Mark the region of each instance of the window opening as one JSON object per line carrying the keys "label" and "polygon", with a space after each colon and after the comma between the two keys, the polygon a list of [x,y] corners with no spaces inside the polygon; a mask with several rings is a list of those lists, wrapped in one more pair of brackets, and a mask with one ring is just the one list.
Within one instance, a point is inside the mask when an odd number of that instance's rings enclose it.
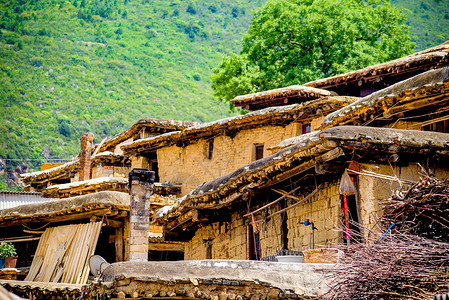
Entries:
{"label": "window opening", "polygon": [[449,120],[444,120],[437,122],[427,125],[421,128],[425,131],[433,131],[437,132],[448,133],[449,131]]}
{"label": "window opening", "polygon": [[302,127],[302,134],[303,134],[311,132],[311,124],[309,123],[305,123],[307,124],[303,124]]}
{"label": "window opening", "polygon": [[247,225],[247,259],[250,260],[260,260],[261,256],[260,237],[260,232],[255,225],[251,224]]}
{"label": "window opening", "polygon": [[254,145],[255,157],[254,155],[255,160],[259,160],[259,159],[263,158],[264,150],[264,145],[262,144],[256,144]]}
{"label": "window opening", "polygon": [[214,144],[214,140],[213,139],[209,141],[208,146],[208,153],[207,157],[210,161],[212,159],[213,155]]}

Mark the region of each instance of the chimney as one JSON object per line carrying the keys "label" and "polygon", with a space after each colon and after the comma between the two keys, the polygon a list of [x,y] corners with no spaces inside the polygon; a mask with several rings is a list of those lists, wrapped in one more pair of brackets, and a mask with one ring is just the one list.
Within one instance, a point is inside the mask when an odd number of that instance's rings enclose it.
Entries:
{"label": "chimney", "polygon": [[90,179],[91,167],[91,156],[92,152],[93,134],[91,133],[86,133],[80,137],[81,143],[80,162],[79,181],[89,180]]}
{"label": "chimney", "polygon": [[150,198],[153,191],[155,172],[147,169],[133,169],[129,174],[130,209],[129,255],[128,256],[128,261],[148,261],[149,228],[149,218]]}

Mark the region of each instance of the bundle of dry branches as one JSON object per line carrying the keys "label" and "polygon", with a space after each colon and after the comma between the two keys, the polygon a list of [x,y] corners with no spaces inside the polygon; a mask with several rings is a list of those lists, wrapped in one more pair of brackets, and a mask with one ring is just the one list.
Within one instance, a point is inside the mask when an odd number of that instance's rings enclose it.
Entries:
{"label": "bundle of dry branches", "polygon": [[[384,235],[362,228],[350,233],[352,241],[365,241],[346,246],[346,254],[342,261],[327,276],[333,282],[329,292],[323,297],[329,299],[431,299],[438,293],[448,293],[449,273],[449,229],[449,180],[441,181],[423,171],[424,175],[418,183],[403,191],[398,191],[387,201],[384,207],[384,216],[381,222],[384,228],[394,229]],[[389,231],[383,228],[383,232]]]}
{"label": "bundle of dry branches", "polygon": [[426,175],[416,184],[407,190],[395,193],[388,201],[384,209],[384,214],[383,223],[387,228],[391,223],[395,223],[394,228],[400,232],[417,235],[428,238],[434,239],[440,241],[449,242],[449,179],[441,181],[432,176]]}
{"label": "bundle of dry branches", "polygon": [[327,299],[428,299],[433,298],[435,294],[447,292],[449,280],[449,244],[435,241],[413,235],[399,234],[388,234],[384,239],[362,243],[353,244],[349,246],[342,261],[326,275],[331,282],[330,291],[322,298]]}

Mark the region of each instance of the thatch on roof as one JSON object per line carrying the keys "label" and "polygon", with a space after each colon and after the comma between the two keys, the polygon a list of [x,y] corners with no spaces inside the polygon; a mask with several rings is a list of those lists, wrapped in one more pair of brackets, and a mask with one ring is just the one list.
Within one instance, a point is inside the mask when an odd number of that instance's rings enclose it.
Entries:
{"label": "thatch on roof", "polygon": [[393,85],[363,98],[326,116],[323,122],[323,128],[327,128],[331,126],[350,124],[359,124],[370,120],[388,118],[403,112],[422,108],[426,106],[445,105],[449,102],[449,66],[444,68],[428,71]]}
{"label": "thatch on roof", "polygon": [[21,179],[24,184],[29,184],[32,182],[38,182],[45,181],[51,179],[63,179],[61,178],[68,179],[74,176],[76,172],[80,169],[80,165],[79,156],[72,158],[72,161],[56,167],[42,171],[40,171],[29,173],[21,174]]}
{"label": "thatch on roof", "polygon": [[120,154],[117,154],[110,151],[105,151],[96,154],[91,157],[91,163],[92,165],[97,164],[118,165],[130,164],[130,159]]}
{"label": "thatch on roof", "polygon": [[111,191],[128,192],[128,178],[112,177],[100,177],[94,179],[50,186],[42,190],[42,194],[44,197],[57,198],[64,198],[91,193],[102,191]]}
{"label": "thatch on roof", "polygon": [[286,87],[250,94],[238,96],[231,100],[234,105],[243,107],[248,110],[255,110],[267,107],[279,105],[283,105],[302,102],[333,95],[337,94],[326,90],[310,87],[298,85],[293,85]]}
{"label": "thatch on roof", "polygon": [[96,214],[113,216],[112,215],[117,214],[119,210],[125,211],[129,211],[129,195],[125,193],[110,191],[101,192],[64,199],[24,205],[14,207],[0,210],[0,223],[2,227],[18,224],[25,222],[42,222],[47,221],[56,222],[64,220],[86,218],[87,215]]}
{"label": "thatch on roof", "polygon": [[352,83],[356,83],[361,86],[367,80],[381,81],[383,76],[388,76],[400,73],[411,73],[427,71],[432,68],[438,68],[449,64],[449,41],[442,44],[413,54],[380,64],[369,66],[365,68],[334,76],[309,82],[303,85],[317,88],[326,89],[340,85],[346,85]]}
{"label": "thatch on roof", "polygon": [[[50,186],[42,191],[42,196],[50,198],[66,198],[81,195],[89,194],[104,191],[114,191],[128,193],[129,191],[128,182],[128,178],[112,177],[101,177],[99,178],[64,184]],[[151,200],[152,205],[160,206],[173,204],[176,200],[176,196],[180,191],[180,185],[173,185],[166,183],[155,183]]]}
{"label": "thatch on roof", "polygon": [[141,119],[129,128],[126,130],[106,140],[100,148],[99,151],[114,151],[115,146],[119,144],[136,135],[142,128],[146,128],[149,131],[155,133],[160,134],[172,131],[181,130],[185,128],[197,125],[202,123],[196,122],[183,121],[173,120],[155,119],[149,118],[144,118],[146,119]]}
{"label": "thatch on roof", "polygon": [[195,140],[220,135],[227,135],[232,137],[238,131],[262,126],[277,125],[285,126],[292,122],[305,122],[310,120],[319,116],[325,115],[337,109],[355,101],[356,97],[329,96],[324,98],[287,106],[271,107],[256,111],[243,115],[223,119],[187,128],[181,131],[172,132],[154,137],[147,138],[139,140],[126,144],[121,147],[125,154],[136,154],[142,152],[151,151],[159,148],[176,144],[176,145],[183,146]]}
{"label": "thatch on roof", "polygon": [[351,153],[356,150],[372,154],[385,153],[410,153],[417,157],[421,155],[449,155],[449,134],[433,132],[427,132],[412,130],[351,126],[339,126],[290,139],[283,149],[272,155],[253,162],[230,173],[203,184],[184,197],[172,206],[163,208],[155,214],[154,223],[161,225],[166,224],[171,220],[180,216],[193,209],[214,209],[230,205],[247,189],[265,187],[277,182],[287,174],[291,175],[300,173],[314,167],[316,163],[335,159],[346,152]]}

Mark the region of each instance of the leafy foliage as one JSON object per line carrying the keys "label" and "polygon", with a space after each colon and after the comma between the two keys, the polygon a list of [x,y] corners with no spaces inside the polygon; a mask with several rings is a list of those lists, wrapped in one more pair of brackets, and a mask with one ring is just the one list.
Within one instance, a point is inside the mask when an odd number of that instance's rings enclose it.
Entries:
{"label": "leafy foliage", "polygon": [[240,53],[224,58],[220,65],[213,71],[212,84],[216,96],[225,102],[237,95],[301,83],[346,72],[369,65],[397,58],[411,53],[413,48],[405,21],[405,17],[398,9],[386,3],[375,1],[366,2],[357,0],[271,0],[254,15],[249,30],[243,39],[243,48]]}
{"label": "leafy foliage", "polygon": [[13,257],[17,255],[16,250],[13,244],[12,243],[2,242],[0,245],[0,258],[11,257]]}
{"label": "leafy foliage", "polygon": [[[12,0],[0,0],[0,99],[2,106],[0,113],[0,158],[5,159],[10,178],[19,164],[30,166],[32,171],[48,159],[62,158],[67,159],[79,152],[79,136],[86,132],[93,132],[97,143],[105,136],[111,136],[126,129],[140,118],[160,118],[197,121],[208,121],[229,116],[226,105],[214,102],[209,81],[211,69],[219,62],[223,54],[238,51],[240,47],[240,37],[248,28],[252,10],[261,6],[264,0],[246,1],[240,0],[231,2],[216,0],[201,1],[157,0]],[[7,159],[23,159],[22,162]]]}

